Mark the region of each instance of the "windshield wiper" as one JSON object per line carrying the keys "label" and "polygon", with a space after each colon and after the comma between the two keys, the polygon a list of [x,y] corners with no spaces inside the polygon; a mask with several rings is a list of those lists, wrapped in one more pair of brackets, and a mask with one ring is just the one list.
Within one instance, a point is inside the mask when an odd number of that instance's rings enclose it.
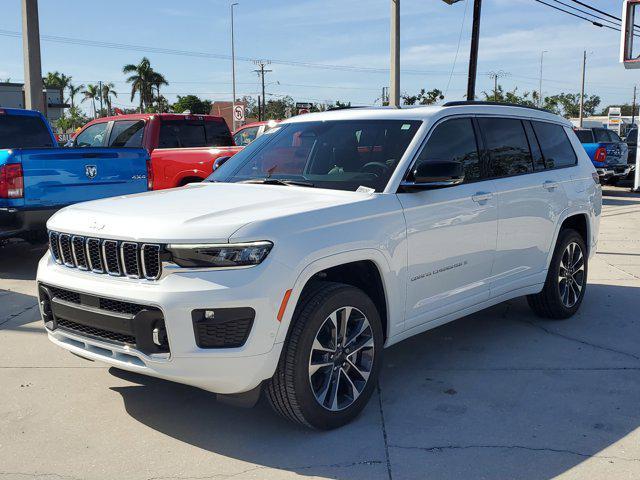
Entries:
{"label": "windshield wiper", "polygon": [[261,184],[274,185],[296,186],[315,187],[313,183],[306,181],[285,179],[269,178],[264,178],[260,179],[251,179],[242,181],[237,183]]}

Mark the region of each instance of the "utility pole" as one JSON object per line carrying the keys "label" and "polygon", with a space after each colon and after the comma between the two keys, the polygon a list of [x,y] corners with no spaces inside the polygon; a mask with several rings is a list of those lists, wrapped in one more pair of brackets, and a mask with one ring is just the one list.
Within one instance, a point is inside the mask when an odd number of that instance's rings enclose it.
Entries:
{"label": "utility pole", "polygon": [[549,51],[544,50],[541,52],[540,61],[540,76],[539,81],[538,102],[538,107],[541,107],[543,103],[543,95],[542,91],[543,79],[543,64],[544,54],[548,52]]}
{"label": "utility pole", "polygon": [[471,47],[469,65],[468,79],[467,96],[467,100],[471,101],[475,100],[475,94],[477,70],[479,45],[480,28],[481,14],[482,0],[474,0],[473,24],[472,31]]}
{"label": "utility pole", "polygon": [[235,65],[235,52],[234,29],[234,6],[238,5],[238,3],[233,3],[230,5],[231,21],[231,42],[232,64],[232,131],[236,130],[235,110],[236,102],[236,88]]}
{"label": "utility pole", "polygon": [[584,109],[584,101],[585,85],[586,67],[586,63],[587,53],[585,50],[583,53],[582,77],[581,90],[580,100],[579,121],[579,125],[581,129],[583,127]]}
{"label": "utility pole", "polygon": [[39,111],[45,114],[43,88],[41,68],[40,38],[39,31],[38,4],[36,0],[22,0],[22,27],[24,71],[25,83],[24,87],[25,93],[25,108]]}
{"label": "utility pole", "polygon": [[389,105],[395,107],[399,107],[400,103],[400,0],[391,0],[391,13],[390,36],[390,78],[389,101]]}
{"label": "utility pole", "polygon": [[506,77],[510,75],[510,73],[501,70],[496,72],[494,71],[488,73],[489,78],[493,79],[494,81],[494,101],[498,102],[498,79],[501,78]]}
{"label": "utility pole", "polygon": [[99,93],[100,109],[100,116],[102,116],[103,110],[103,86],[102,81],[99,81],[98,84]]}
{"label": "utility pole", "polygon": [[274,71],[272,70],[266,70],[265,67],[271,63],[269,60],[255,60],[254,64],[258,65],[259,69],[253,70],[261,77],[262,91],[262,111],[260,114],[260,119],[261,121],[265,119],[266,108],[265,85],[265,74]]}
{"label": "utility pole", "polygon": [[635,124],[635,120],[636,102],[637,86],[634,86],[633,98],[632,109],[632,116],[631,125],[633,125]]}

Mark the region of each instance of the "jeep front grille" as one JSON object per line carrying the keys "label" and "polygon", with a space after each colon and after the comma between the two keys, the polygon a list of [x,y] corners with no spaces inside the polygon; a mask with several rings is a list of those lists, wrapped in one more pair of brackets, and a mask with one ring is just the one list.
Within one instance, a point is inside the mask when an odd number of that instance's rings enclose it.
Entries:
{"label": "jeep front grille", "polygon": [[145,244],[134,242],[95,238],[50,231],[49,235],[51,255],[58,264],[95,273],[121,277],[124,276],[137,279],[157,280],[161,274],[161,246],[157,244]]}

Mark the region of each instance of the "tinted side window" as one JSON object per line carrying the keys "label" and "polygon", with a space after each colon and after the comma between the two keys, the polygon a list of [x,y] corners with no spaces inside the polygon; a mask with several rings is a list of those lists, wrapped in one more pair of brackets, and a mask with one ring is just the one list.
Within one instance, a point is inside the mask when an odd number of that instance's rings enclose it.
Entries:
{"label": "tinted side window", "polygon": [[482,177],[481,166],[472,119],[466,118],[448,120],[438,125],[432,133],[425,147],[421,152],[417,160],[416,164],[428,161],[454,161],[463,163],[465,174],[465,182],[477,180]]}
{"label": "tinted side window", "polygon": [[53,147],[51,135],[40,117],[23,115],[6,115],[0,115],[0,149],[17,148],[28,148]]}
{"label": "tinted side window", "polygon": [[584,144],[593,143],[594,143],[594,139],[593,132],[590,130],[575,130],[575,132],[580,142]]}
{"label": "tinted side window", "polygon": [[572,145],[564,129],[561,125],[543,122],[532,122],[537,137],[547,166],[547,168],[556,168],[577,165],[577,158]]}
{"label": "tinted side window", "polygon": [[206,146],[205,128],[202,122],[172,121],[163,121],[160,128],[159,148],[178,148],[199,147]]}
{"label": "tinted side window", "polygon": [[607,131],[604,129],[593,129],[594,135],[595,137],[595,141],[599,143],[606,143],[610,142],[610,138],[607,134]]}
{"label": "tinted side window", "polygon": [[103,122],[101,123],[93,124],[80,133],[76,138],[75,145],[78,147],[101,147],[105,145],[106,135],[106,131],[108,126],[108,122]]}
{"label": "tinted side window", "polygon": [[478,121],[486,142],[486,146],[491,162],[491,177],[502,177],[533,172],[533,166],[532,157],[522,121],[516,119],[500,118],[479,118]]}
{"label": "tinted side window", "polygon": [[616,132],[612,131],[608,131],[610,138],[612,142],[618,142],[616,143],[622,142],[622,140]]}
{"label": "tinted side window", "polygon": [[111,147],[134,147],[138,148],[142,147],[142,142],[144,130],[144,121],[115,121],[112,128],[110,136],[109,145]]}
{"label": "tinted side window", "polygon": [[207,146],[231,146],[233,143],[230,131],[225,122],[211,121],[206,121],[205,126],[206,140]]}

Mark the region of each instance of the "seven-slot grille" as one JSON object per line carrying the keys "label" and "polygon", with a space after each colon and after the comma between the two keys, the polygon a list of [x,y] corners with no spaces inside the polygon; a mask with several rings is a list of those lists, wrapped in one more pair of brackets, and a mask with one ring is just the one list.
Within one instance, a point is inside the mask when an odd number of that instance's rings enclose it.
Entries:
{"label": "seven-slot grille", "polygon": [[144,244],[133,242],[94,238],[49,231],[49,237],[51,254],[57,263],[72,268],[91,271],[96,273],[140,279],[157,280],[161,273],[161,247],[157,244]]}

